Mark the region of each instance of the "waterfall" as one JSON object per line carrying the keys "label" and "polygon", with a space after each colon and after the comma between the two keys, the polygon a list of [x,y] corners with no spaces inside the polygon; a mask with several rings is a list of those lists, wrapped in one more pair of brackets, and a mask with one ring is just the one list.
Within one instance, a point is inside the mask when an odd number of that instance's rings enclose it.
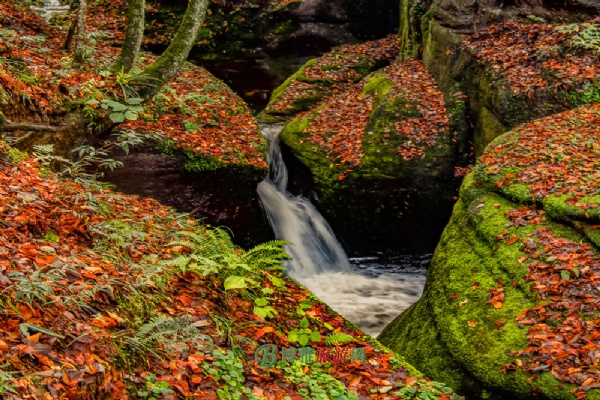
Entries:
{"label": "waterfall", "polygon": [[67,5],[62,5],[60,0],[44,0],[43,6],[39,7],[32,6],[31,8],[37,11],[40,15],[47,23],[51,18],[54,14],[67,12],[71,6]]}
{"label": "waterfall", "polygon": [[351,267],[346,255],[326,221],[308,199],[291,195],[286,189],[288,177],[287,169],[283,161],[280,149],[278,135],[282,128],[282,124],[263,127],[263,135],[267,138],[270,170],[269,176],[258,185],[258,192],[276,237],[291,242],[284,250],[293,258],[284,262],[288,274],[295,278],[310,277],[320,273],[337,271],[342,272],[350,271]]}

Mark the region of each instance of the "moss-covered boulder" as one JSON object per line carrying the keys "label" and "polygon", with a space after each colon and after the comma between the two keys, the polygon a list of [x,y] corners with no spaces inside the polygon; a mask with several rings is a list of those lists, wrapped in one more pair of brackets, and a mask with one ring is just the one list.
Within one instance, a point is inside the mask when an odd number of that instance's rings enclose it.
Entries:
{"label": "moss-covered boulder", "polygon": [[[587,22],[569,24],[563,21],[583,21],[587,14],[538,10],[547,20],[538,16],[528,8],[488,9],[486,13],[469,12],[469,8],[449,10],[444,8],[444,1],[435,3],[421,19],[420,37],[412,26],[401,25],[401,32],[408,31],[410,36],[422,38],[422,57],[425,64],[439,83],[440,89],[446,97],[459,89],[469,96],[470,119],[473,126],[475,154],[480,155],[488,143],[496,137],[520,124],[598,100],[598,60],[599,42],[593,39],[599,30],[597,23]],[[545,23],[553,20],[561,21],[553,24]],[[402,48],[406,48],[406,40],[400,44]],[[468,27],[467,20],[474,23]]]}
{"label": "moss-covered boulder", "polygon": [[350,44],[337,47],[320,57],[310,60],[297,71],[289,77],[274,91],[266,108],[258,117],[262,122],[273,122],[290,118],[299,113],[313,109],[318,104],[331,97],[344,92],[372,72],[388,65],[396,59],[398,50],[397,35],[390,35],[385,38],[359,44]]}
{"label": "moss-covered boulder", "polygon": [[520,126],[492,142],[472,173],[464,181],[451,219],[435,252],[423,297],[381,332],[379,339],[433,378],[443,380],[470,398],[528,399],[534,396],[550,399],[600,398],[600,377],[597,372],[600,343],[598,333],[598,278],[600,274],[600,243],[597,233],[600,220],[600,145],[600,104],[595,104]]}
{"label": "moss-covered boulder", "polygon": [[[304,114],[289,122],[280,134],[281,141],[302,164],[307,167],[314,181],[318,207],[332,225],[336,233],[351,250],[401,248],[421,245],[430,240],[437,240],[450,211],[454,186],[455,149],[453,139],[455,124],[432,78],[419,61],[410,60],[400,64],[394,64],[372,74],[343,93],[329,99],[312,111]],[[457,98],[451,109],[460,109],[463,99]],[[294,191],[294,178],[290,190]]]}

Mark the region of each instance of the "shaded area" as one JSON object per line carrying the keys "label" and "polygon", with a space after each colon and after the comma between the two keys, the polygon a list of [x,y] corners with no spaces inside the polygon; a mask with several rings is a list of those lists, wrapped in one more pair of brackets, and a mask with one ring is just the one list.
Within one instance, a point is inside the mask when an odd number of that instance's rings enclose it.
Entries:
{"label": "shaded area", "polygon": [[153,198],[166,205],[174,207],[178,212],[189,212],[193,217],[201,219],[207,224],[214,226],[225,226],[233,231],[233,241],[246,249],[274,238],[256,194],[256,185],[263,178],[262,173],[236,167],[223,168],[219,170],[191,173],[184,170],[182,164],[171,156],[158,153],[149,147],[135,151],[128,156],[122,155],[112,157],[124,163],[124,168],[105,173],[104,180],[115,184],[118,191]]}

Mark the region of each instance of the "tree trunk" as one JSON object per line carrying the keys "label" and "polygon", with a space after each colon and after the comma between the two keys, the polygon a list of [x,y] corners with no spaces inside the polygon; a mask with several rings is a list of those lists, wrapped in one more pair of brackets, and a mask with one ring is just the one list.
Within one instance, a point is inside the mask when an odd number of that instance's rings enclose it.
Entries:
{"label": "tree trunk", "polygon": [[140,91],[140,96],[147,100],[155,96],[164,84],[170,80],[177,72],[187,59],[192,48],[196,41],[198,34],[200,28],[203,24],[207,9],[208,4],[208,0],[189,0],[187,9],[180,26],[173,40],[168,47],[155,62],[149,66],[137,77],[145,83],[144,87]]}
{"label": "tree trunk", "polygon": [[132,68],[137,57],[143,38],[145,23],[145,0],[129,0],[127,16],[127,27],[124,42],[118,59],[113,67],[113,71],[117,72],[121,71],[125,73],[129,72]]}
{"label": "tree trunk", "polygon": [[84,58],[84,51],[86,31],[85,27],[85,23],[87,11],[87,4],[86,0],[79,0],[79,8],[77,14],[77,35],[73,58],[73,66],[77,68],[81,66]]}
{"label": "tree trunk", "polygon": [[67,37],[63,46],[63,50],[70,51],[71,44],[74,36],[77,25],[77,18],[75,18],[71,24],[68,31]]}

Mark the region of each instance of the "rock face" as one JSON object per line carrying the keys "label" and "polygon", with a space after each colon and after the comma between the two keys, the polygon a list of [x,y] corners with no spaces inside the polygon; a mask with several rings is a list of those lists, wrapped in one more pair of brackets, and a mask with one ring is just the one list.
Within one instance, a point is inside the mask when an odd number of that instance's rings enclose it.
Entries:
{"label": "rock face", "polygon": [[[266,94],[304,64],[310,58],[321,55],[335,46],[380,38],[396,30],[398,25],[398,2],[394,0],[337,0],[331,1],[317,0],[284,1],[280,0],[212,1],[206,23],[206,27],[202,30],[200,40],[204,42],[193,51],[191,57],[204,65],[218,77],[234,87],[239,93],[250,92],[247,96],[261,96],[266,98]],[[158,2],[155,11],[148,16],[154,29],[147,34],[154,35],[158,44],[162,43],[161,35],[173,33],[184,10],[187,2]],[[261,88],[256,94],[257,87]]]}
{"label": "rock face", "polygon": [[600,220],[599,155],[600,105],[596,104],[552,116],[520,126],[492,142],[472,173],[464,181],[452,217],[435,252],[423,297],[382,332],[379,339],[431,377],[442,380],[469,398],[528,399],[535,395],[546,399],[574,399],[586,392],[588,399],[600,399],[599,378],[594,367],[600,347],[597,334],[600,265],[598,224]]}
{"label": "rock face", "polygon": [[[452,114],[464,105],[459,97],[448,110],[432,78],[419,61],[411,60],[401,64],[393,64],[370,75],[357,84],[323,102],[311,111],[300,115],[286,125],[280,135],[280,139],[300,163],[310,171],[318,199],[317,206],[350,251],[393,249],[424,249],[438,238],[450,210],[455,187],[453,176],[456,149],[453,142],[458,129]],[[298,191],[291,178],[291,192]]]}
{"label": "rock face", "polygon": [[[600,12],[600,3],[586,0],[576,0],[571,2],[534,0],[513,1],[479,0],[441,0],[436,2],[403,0],[401,10],[400,42],[401,56],[406,57],[420,56],[428,69],[437,80],[440,88],[446,98],[459,89],[469,96],[469,115],[464,115],[473,123],[475,151],[478,156],[492,139],[521,123],[578,106],[581,102],[573,98],[573,93],[583,92],[598,82],[598,77],[578,74],[566,69],[555,68],[549,60],[553,58],[561,59],[565,64],[581,55],[581,49],[572,48],[573,38],[587,28],[581,24],[578,33],[565,28],[569,23],[582,22],[595,16]],[[531,79],[527,87],[517,85],[511,78],[515,74]],[[519,70],[523,66],[528,70]]]}

